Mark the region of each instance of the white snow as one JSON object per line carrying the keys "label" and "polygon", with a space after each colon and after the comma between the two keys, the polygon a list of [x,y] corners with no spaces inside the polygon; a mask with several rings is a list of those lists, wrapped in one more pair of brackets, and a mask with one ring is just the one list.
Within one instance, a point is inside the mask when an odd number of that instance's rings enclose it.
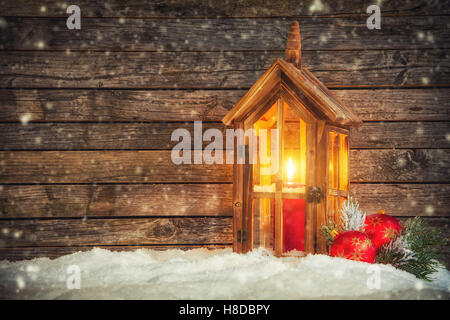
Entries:
{"label": "white snow", "polygon": [[[245,255],[235,254],[229,249],[216,250],[196,249],[187,251],[175,250],[159,251],[142,249],[131,252],[113,252],[103,249],[95,248],[90,251],[71,254],[52,260],[44,258],[16,262],[0,261],[0,298],[37,299],[450,299],[450,274],[445,268],[434,274],[435,282],[420,281],[411,274],[396,269],[388,265],[374,265],[321,255],[310,255],[306,257],[276,258],[267,251],[259,249]],[[67,289],[67,282],[74,279],[74,270],[80,270],[80,289]],[[379,289],[375,288],[379,274]]]}

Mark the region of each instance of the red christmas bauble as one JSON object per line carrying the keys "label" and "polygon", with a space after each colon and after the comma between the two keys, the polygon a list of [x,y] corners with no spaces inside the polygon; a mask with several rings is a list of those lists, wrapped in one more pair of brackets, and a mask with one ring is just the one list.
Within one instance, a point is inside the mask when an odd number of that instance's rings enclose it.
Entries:
{"label": "red christmas bauble", "polygon": [[361,232],[357,231],[349,231],[338,234],[331,247],[331,251],[330,253],[332,257],[340,257],[345,258],[351,260],[373,263],[376,255],[376,250],[369,237],[365,234]]}
{"label": "red christmas bauble", "polygon": [[401,231],[403,227],[399,221],[395,218],[385,214],[378,213],[366,216],[364,229],[366,234],[368,235],[377,250],[383,245],[391,241],[396,234]]}

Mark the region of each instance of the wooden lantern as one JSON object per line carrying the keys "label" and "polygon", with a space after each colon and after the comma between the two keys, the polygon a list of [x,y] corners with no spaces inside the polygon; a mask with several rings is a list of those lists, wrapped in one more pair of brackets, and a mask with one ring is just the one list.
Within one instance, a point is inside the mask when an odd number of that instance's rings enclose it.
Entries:
{"label": "wooden lantern", "polygon": [[[224,124],[246,132],[250,129],[258,140],[264,131],[267,142],[263,145],[259,141],[253,150],[252,137],[247,136],[235,144],[234,151],[235,156],[233,186],[233,230],[234,234],[233,247],[234,252],[246,252],[258,247],[264,247],[273,251],[277,256],[318,252],[326,252],[326,242],[320,237],[319,227],[330,219],[336,220],[342,202],[348,197],[349,181],[349,128],[362,122],[347,108],[308,70],[301,66],[301,48],[299,24],[295,21],[290,28],[284,59],[277,59],[222,120]],[[242,149],[246,150],[246,163],[240,163],[237,159]],[[258,161],[249,164],[248,157],[254,149]],[[262,160],[261,152],[267,156]]]}

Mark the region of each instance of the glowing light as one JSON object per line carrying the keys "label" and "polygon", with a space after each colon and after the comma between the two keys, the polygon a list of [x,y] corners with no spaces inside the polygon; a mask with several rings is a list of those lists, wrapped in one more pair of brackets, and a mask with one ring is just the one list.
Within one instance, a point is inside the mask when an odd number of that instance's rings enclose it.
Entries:
{"label": "glowing light", "polygon": [[287,164],[287,173],[288,181],[292,181],[294,177],[295,169],[294,163],[293,162],[291,158],[289,158]]}

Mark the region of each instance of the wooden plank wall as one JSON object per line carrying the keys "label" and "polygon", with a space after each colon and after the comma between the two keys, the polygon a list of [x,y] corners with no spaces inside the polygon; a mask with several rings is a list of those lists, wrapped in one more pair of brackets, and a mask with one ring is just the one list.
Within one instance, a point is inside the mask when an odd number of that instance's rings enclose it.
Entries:
{"label": "wooden plank wall", "polygon": [[158,1],[78,0],[82,15],[81,30],[67,30],[65,4],[49,0],[1,0],[0,45],[0,259],[21,259],[42,256],[52,257],[97,246],[118,250],[128,250],[141,247],[186,249],[201,246],[216,248],[230,246],[232,237],[231,166],[175,165],[170,162],[171,132],[178,127],[192,130],[194,120],[204,120],[204,127],[224,129],[220,120],[276,57],[282,57],[289,26],[294,19],[300,22],[304,64],[361,118],[365,123],[351,135],[351,192],[369,214],[380,208],[403,219],[416,215],[424,216],[430,224],[441,229],[448,239],[450,196],[450,124],[449,1],[401,0],[382,2],[382,30],[368,30],[366,25],[368,1],[227,0],[215,1],[185,0]]}

